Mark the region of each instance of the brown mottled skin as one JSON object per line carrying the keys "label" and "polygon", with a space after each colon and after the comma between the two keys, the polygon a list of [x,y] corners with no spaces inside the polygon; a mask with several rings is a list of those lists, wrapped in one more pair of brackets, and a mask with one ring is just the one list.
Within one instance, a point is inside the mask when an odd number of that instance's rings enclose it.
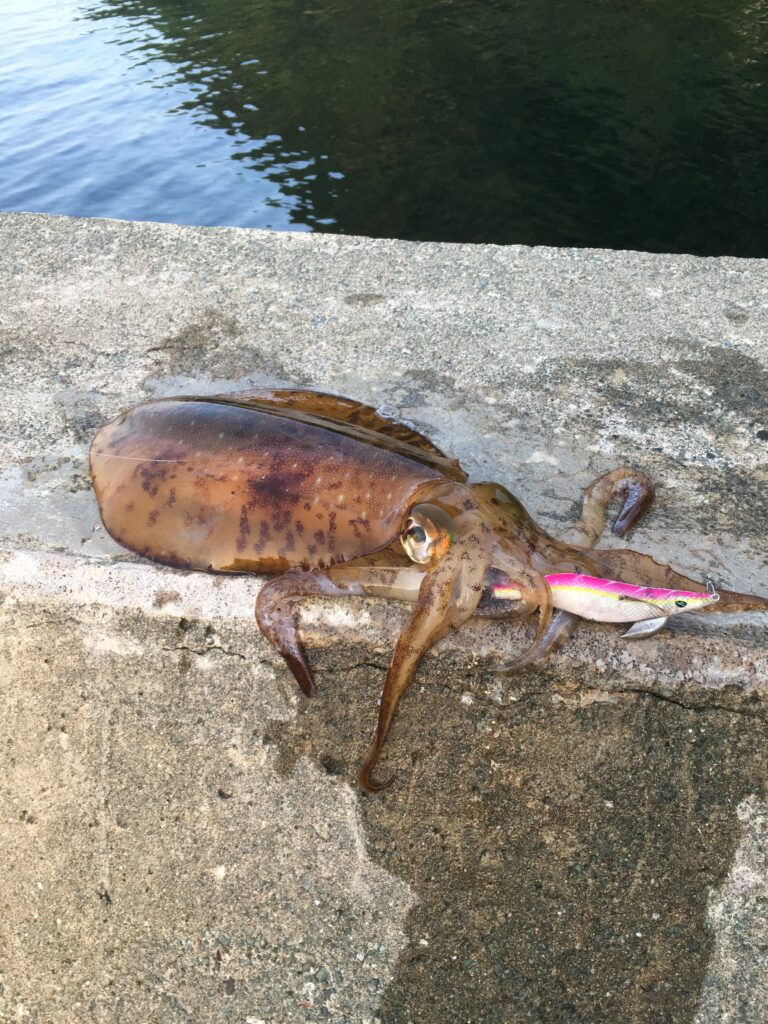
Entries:
{"label": "brown mottled skin", "polygon": [[422,484],[443,478],[440,472],[396,453],[315,425],[267,413],[251,406],[205,401],[156,400],[134,408],[104,428],[93,442],[90,465],[104,523],[117,542],[163,564],[195,569],[260,573],[325,567],[379,550],[397,538],[403,509]]}
{"label": "brown mottled skin", "polygon": [[[284,574],[262,588],[255,608],[259,627],[281,653],[307,695],[316,687],[298,632],[296,601],[307,595],[375,594],[414,602],[414,609],[395,647],[381,699],[376,729],[358,777],[362,787],[370,792],[382,787],[371,776],[397,705],[425,651],[473,614],[506,619],[539,611],[539,627],[530,649],[501,671],[512,671],[546,655],[574,630],[578,617],[559,610],[554,616],[545,573],[575,571],[658,587],[696,589],[703,586],[635,551],[595,549],[612,499],[623,499],[613,532],[622,537],[652,503],[653,487],[646,475],[625,467],[599,477],[586,492],[582,517],[560,540],[545,533],[506,489],[494,483],[469,484],[461,467],[414,430],[349,399],[302,390],[273,390],[230,395],[160,399],[135,407],[101,429],[91,447],[91,472],[104,526],[119,543],[145,557],[175,567],[210,571]],[[515,580],[523,595],[521,602],[498,604],[488,598],[487,573],[500,572]],[[766,610],[767,599],[723,591],[716,610]],[[428,541],[424,558],[408,549],[411,526],[417,542]],[[399,541],[418,564],[409,564]]]}

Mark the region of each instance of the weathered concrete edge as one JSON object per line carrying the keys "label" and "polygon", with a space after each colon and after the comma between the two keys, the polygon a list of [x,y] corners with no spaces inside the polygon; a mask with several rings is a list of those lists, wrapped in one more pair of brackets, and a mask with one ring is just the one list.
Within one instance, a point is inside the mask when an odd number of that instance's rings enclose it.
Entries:
{"label": "weathered concrete edge", "polygon": [[[585,622],[568,645],[545,664],[553,695],[559,682],[577,683],[587,691],[637,690],[666,697],[692,700],[700,706],[721,705],[724,692],[732,709],[738,709],[741,698],[768,712],[768,653],[756,642],[759,625],[746,616],[729,615],[716,622],[674,623],[674,628],[646,641],[622,641],[617,627]],[[187,618],[206,621],[230,621],[249,638],[257,630],[252,609],[263,578],[211,576],[177,571],[140,561],[110,562],[73,556],[24,551],[0,554],[0,591],[13,601],[57,603],[73,606],[95,605],[151,617]],[[309,649],[342,645],[365,645],[383,664],[408,611],[407,607],[373,599],[306,600],[302,610],[302,629]],[[516,690],[526,689],[535,666],[521,685],[514,676],[494,675],[492,664],[510,660],[523,648],[530,627],[476,621],[446,638],[428,657],[450,652],[457,667],[485,669],[485,688],[500,703],[514,702]],[[281,658],[260,638],[266,656],[281,664]]]}
{"label": "weathered concrete edge", "polygon": [[[763,281],[767,262],[729,257],[721,259],[588,249],[551,249],[540,247],[418,243],[350,236],[290,234],[234,228],[192,228],[181,225],[71,218],[37,214],[1,214],[0,230],[9,234],[9,253],[21,252],[20,271],[38,273],[28,265],[30,246],[37,245],[52,263],[41,274],[61,273],[59,252],[46,254],[46,244],[68,239],[74,257],[104,274],[120,259],[119,244],[149,247],[156,262],[194,252],[194,269],[201,273],[211,258],[206,249],[232,257],[247,252],[255,267],[267,258],[277,279],[296,259],[304,276],[310,269],[311,254],[319,253],[327,275],[333,271],[326,261],[329,255],[367,251],[392,255],[393,261],[425,263],[456,259],[469,273],[473,260],[498,272],[501,279],[530,254],[557,271],[588,261],[590,274],[621,273],[621,288],[625,295],[628,281],[637,269],[679,275],[679,267],[700,276],[715,271],[738,280],[747,272]],[[585,624],[568,646],[547,665],[547,672],[609,688],[616,673],[622,673],[630,684],[664,693],[694,689],[706,700],[708,692],[726,689],[762,696],[768,686],[768,654],[758,638],[768,619],[762,614],[741,619],[713,617],[681,620],[655,640],[631,643],[620,641],[615,628]],[[484,624],[444,641],[442,648],[461,651],[467,666],[481,657],[507,661],[525,643],[521,630],[515,627],[494,628]],[[69,551],[73,561],[61,565],[40,563],[37,569],[31,567],[41,553],[32,550],[28,581],[36,580],[43,595],[59,573],[71,581],[64,589],[69,596],[76,592],[80,565],[84,566],[83,585],[96,594],[110,593],[119,604],[117,590],[87,581],[99,562]],[[19,589],[25,572],[17,551],[0,571],[10,574],[9,582]],[[345,630],[357,629],[362,637],[365,623],[355,611],[345,613]],[[207,607],[203,601],[199,614],[211,617],[229,617],[227,607]],[[764,349],[747,336],[741,341],[760,357]],[[153,615],[153,608],[126,597],[131,606]],[[244,617],[250,620],[252,597],[242,601]],[[64,278],[67,305],[78,304]],[[57,492],[42,491],[48,504],[57,502]],[[537,330],[551,333],[556,327],[542,320]],[[82,472],[85,452],[72,453]],[[321,643],[327,630],[319,629],[312,642]],[[701,317],[699,308],[687,309],[691,317]],[[81,243],[93,239],[93,252]],[[253,273],[253,267],[244,267],[245,278]],[[93,501],[88,515],[95,519]],[[520,315],[511,307],[510,318]],[[86,295],[87,310],[93,299]],[[216,595],[224,594],[217,583]]]}

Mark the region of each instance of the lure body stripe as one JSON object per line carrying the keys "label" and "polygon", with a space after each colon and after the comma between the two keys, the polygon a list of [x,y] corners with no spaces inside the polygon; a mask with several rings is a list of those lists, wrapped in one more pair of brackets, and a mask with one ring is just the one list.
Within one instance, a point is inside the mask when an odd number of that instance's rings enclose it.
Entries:
{"label": "lure body stripe", "polygon": [[[603,622],[637,622],[699,609],[718,600],[718,596],[713,590],[708,592],[694,592],[645,587],[619,581],[607,580],[582,574],[557,573],[546,577],[552,592],[554,608],[574,613],[582,618]],[[493,597],[502,600],[518,600],[522,594],[510,579],[493,587]]]}

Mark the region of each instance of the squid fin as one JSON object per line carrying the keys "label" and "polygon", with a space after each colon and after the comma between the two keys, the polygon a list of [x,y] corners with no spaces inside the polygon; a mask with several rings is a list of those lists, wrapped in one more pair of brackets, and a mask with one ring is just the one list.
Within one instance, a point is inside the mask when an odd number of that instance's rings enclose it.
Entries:
{"label": "squid fin", "polygon": [[644,620],[636,622],[625,632],[621,636],[626,639],[639,639],[646,638],[653,635],[663,628],[668,620],[669,616],[663,616]]}

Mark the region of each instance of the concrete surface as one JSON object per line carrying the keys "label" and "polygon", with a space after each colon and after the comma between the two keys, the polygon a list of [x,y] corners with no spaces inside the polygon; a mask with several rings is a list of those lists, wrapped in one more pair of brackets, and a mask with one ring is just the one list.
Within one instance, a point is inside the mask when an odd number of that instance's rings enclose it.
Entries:
{"label": "concrete surface", "polygon": [[384,766],[398,772],[395,784],[380,796],[363,798],[350,781],[372,725],[377,692],[404,609],[379,602],[308,603],[303,625],[322,693],[308,703],[258,634],[251,614],[259,580],[214,578],[156,567],[117,548],[101,530],[87,475],[86,448],[97,427],[130,404],[152,396],[283,382],[322,387],[398,411],[462,460],[474,479],[493,478],[511,487],[541,522],[556,532],[576,517],[581,491],[595,475],[625,461],[647,470],[660,485],[656,506],[632,539],[633,546],[735,588],[767,593],[768,266],[760,261],[588,251],[441,245],[2,214],[0,224],[0,738],[3,752],[0,791],[0,1022],[335,1022],[539,1024],[762,1024],[768,999],[767,617],[692,618],[646,642],[624,643],[613,628],[585,625],[557,659],[517,677],[495,678],[487,668],[524,642],[521,629],[471,623],[427,657],[388,742]]}

